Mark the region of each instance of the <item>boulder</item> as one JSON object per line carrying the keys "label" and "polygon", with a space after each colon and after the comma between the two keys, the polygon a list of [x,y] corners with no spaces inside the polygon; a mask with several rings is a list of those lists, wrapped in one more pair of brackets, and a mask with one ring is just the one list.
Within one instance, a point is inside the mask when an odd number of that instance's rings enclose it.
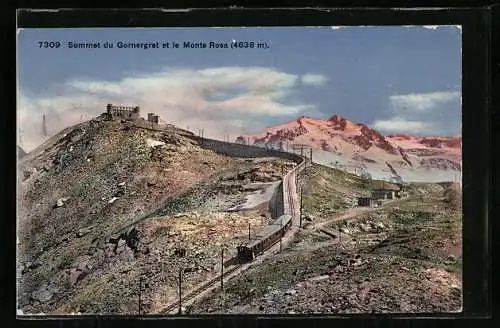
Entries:
{"label": "boulder", "polygon": [[117,244],[117,253],[119,253],[119,250],[124,248],[126,245],[126,241],[124,239],[120,239]]}
{"label": "boulder", "polygon": [[32,298],[37,301],[41,302],[41,303],[50,301],[52,298],[54,293],[53,292],[47,285],[45,285],[43,286],[34,292],[32,294]]}
{"label": "boulder", "polygon": [[125,259],[129,259],[133,258],[134,254],[133,250],[128,246],[125,240],[121,239],[120,240],[118,243],[116,250],[116,254],[120,256],[120,258]]}
{"label": "boulder", "polygon": [[351,263],[351,265],[355,266],[359,266],[366,262],[364,262],[359,258],[360,259],[355,259],[354,262]]}
{"label": "boulder", "polygon": [[78,269],[72,268],[74,269],[70,269],[69,275],[68,280],[69,278],[69,282],[72,287],[75,286],[78,281],[79,277],[81,276],[83,272]]}
{"label": "boulder", "polygon": [[104,247],[104,253],[106,257],[111,257],[115,255],[114,253],[115,245],[116,244],[110,243],[106,243],[106,245]]}
{"label": "boulder", "polygon": [[369,228],[371,227],[365,224],[361,223],[360,222],[359,227],[360,229],[365,232],[369,232],[371,229]]}
{"label": "boulder", "polygon": [[91,257],[87,255],[85,255],[77,258],[72,266],[72,267],[82,271],[86,270],[89,264]]}
{"label": "boulder", "polygon": [[81,237],[91,232],[93,227],[94,226],[90,226],[88,227],[82,228],[78,230],[76,235],[78,236],[76,237]]}
{"label": "boulder", "polygon": [[119,189],[113,196],[117,198],[118,198],[124,195],[125,193],[124,189]]}
{"label": "boulder", "polygon": [[319,281],[327,279],[331,276],[328,275],[322,275],[314,277],[307,279],[310,281]]}
{"label": "boulder", "polygon": [[117,197],[113,197],[107,202],[110,204],[114,203],[117,199],[120,199]]}

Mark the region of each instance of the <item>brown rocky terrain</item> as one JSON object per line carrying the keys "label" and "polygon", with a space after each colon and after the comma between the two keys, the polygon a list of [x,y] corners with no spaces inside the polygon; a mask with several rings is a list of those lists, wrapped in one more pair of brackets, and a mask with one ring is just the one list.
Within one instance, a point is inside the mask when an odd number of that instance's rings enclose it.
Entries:
{"label": "brown rocky terrain", "polygon": [[[457,184],[413,184],[409,186],[410,198],[389,202],[378,208],[354,208],[343,198],[349,193],[354,195],[360,192],[361,181],[353,176],[349,177],[354,183],[345,180],[347,174],[316,166],[303,180],[309,219],[292,244],[279,255],[251,268],[225,286],[224,292],[216,291],[206,298],[197,302],[189,309],[190,313],[286,313],[291,314],[324,313],[351,313],[438,312],[457,312],[461,310],[462,285],[461,272],[462,264],[461,212],[458,203],[461,196]],[[338,204],[337,208],[323,205],[329,197],[333,197],[332,202]],[[334,178],[338,182],[336,187],[326,188]]]}
{"label": "brown rocky terrain", "polygon": [[[184,272],[186,288],[208,278],[217,272],[221,245],[226,244],[228,258],[239,242],[248,237],[248,225],[253,232],[270,220],[269,203],[275,187],[285,169],[284,161],[275,158],[241,159],[225,156],[206,149],[186,132],[166,127],[162,130],[145,129],[128,122],[110,122],[97,118],[63,131],[19,160],[18,222],[18,308],[24,313],[109,313],[138,314],[138,300],[141,293],[141,313],[153,313],[160,310],[176,290],[176,278],[180,267]],[[235,206],[242,209],[230,212],[226,211]],[[186,250],[183,257],[178,256],[181,249]]]}
{"label": "brown rocky terrain", "polygon": [[[221,274],[221,260],[226,270],[235,265],[236,248],[275,218],[281,177],[294,165],[291,161],[274,157],[244,158],[232,157],[209,150],[224,144],[206,142],[185,131],[169,126],[159,129],[147,129],[128,122],[108,122],[97,118],[62,131],[33,151],[19,159],[18,228],[18,308],[22,313],[71,314],[157,314],[177,300],[180,272],[183,293],[187,293],[208,280]],[[226,283],[224,291],[216,290],[186,309],[190,313],[310,313],[459,311],[461,307],[461,188],[455,183],[412,183],[407,186],[410,195],[407,199],[387,202],[381,207],[356,207],[357,197],[369,196],[372,188],[398,188],[396,184],[364,178],[332,168],[314,164],[303,171],[298,180],[298,195],[302,194],[303,227],[281,253],[267,258]],[[237,151],[244,155],[250,148]]]}

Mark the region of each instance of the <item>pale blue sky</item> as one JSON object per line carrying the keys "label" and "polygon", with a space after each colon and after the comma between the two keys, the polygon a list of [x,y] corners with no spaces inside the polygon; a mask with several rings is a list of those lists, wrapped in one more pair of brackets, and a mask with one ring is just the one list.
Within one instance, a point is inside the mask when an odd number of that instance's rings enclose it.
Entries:
{"label": "pale blue sky", "polygon": [[[363,122],[385,133],[400,133],[458,135],[461,129],[461,31],[455,27],[442,27],[435,30],[421,27],[349,27],[343,28],[268,27],[262,28],[178,28],[24,29],[18,35],[20,110],[21,127],[29,130],[29,124],[23,120],[27,113],[48,113],[57,128],[81,119],[83,112],[90,116],[102,111],[106,102],[138,102],[145,110],[158,112],[167,122],[170,118],[178,125],[197,125],[208,122],[234,133],[239,129],[253,131],[303,115],[325,118],[337,114],[356,122]],[[69,49],[65,46],[69,41],[80,42],[106,41],[119,42],[180,41],[181,49]],[[244,41],[267,42],[269,49],[182,49],[182,41],[218,41],[229,42],[234,39]],[[42,40],[62,41],[61,49],[40,49],[37,42]]]}

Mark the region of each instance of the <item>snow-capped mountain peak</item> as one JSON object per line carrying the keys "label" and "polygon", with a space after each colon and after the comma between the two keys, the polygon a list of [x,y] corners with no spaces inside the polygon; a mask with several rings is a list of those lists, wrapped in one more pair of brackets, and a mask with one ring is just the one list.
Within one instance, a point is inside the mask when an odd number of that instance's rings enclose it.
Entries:
{"label": "snow-capped mountain peak", "polygon": [[259,146],[289,150],[293,144],[303,144],[315,149],[317,162],[331,166],[331,163],[339,163],[348,170],[361,172],[366,171],[381,177],[388,176],[392,178],[396,175],[414,180],[434,181],[441,178],[443,172],[447,178],[452,172],[454,176],[461,171],[461,137],[445,137],[439,136],[421,137],[402,134],[385,136],[363,123],[355,123],[336,114],[325,120],[305,116],[301,116],[294,120],[266,128],[260,133],[249,135],[240,135],[235,142],[253,144]]}

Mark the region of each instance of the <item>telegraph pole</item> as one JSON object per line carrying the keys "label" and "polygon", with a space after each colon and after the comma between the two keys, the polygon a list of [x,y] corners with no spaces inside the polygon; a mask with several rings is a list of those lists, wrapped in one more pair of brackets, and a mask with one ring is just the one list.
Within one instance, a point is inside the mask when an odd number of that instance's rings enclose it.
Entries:
{"label": "telegraph pole", "polygon": [[[280,229],[281,227],[280,234],[280,254],[282,251],[282,239],[283,235],[282,224],[282,219],[280,219]],[[292,214],[293,216],[293,213]]]}
{"label": "telegraph pole", "polygon": [[303,171],[302,175],[305,176],[307,167],[307,158],[306,158],[302,155],[302,151],[301,153],[301,157],[304,163],[304,173]]}
{"label": "telegraph pole", "polygon": [[221,253],[221,279],[220,284],[221,282],[221,292],[223,289],[223,284],[224,268],[224,246],[222,246]]}
{"label": "telegraph pole", "polygon": [[179,315],[182,314],[182,292],[181,288],[182,284],[182,267],[180,267],[179,270],[179,282],[178,280],[179,286],[179,303],[178,301],[179,305],[178,311]]}
{"label": "telegraph pole", "polygon": [[301,187],[300,202],[300,210],[299,225],[300,229],[302,226],[302,218],[303,204],[302,200],[303,196],[303,187]]}
{"label": "telegraph pole", "polygon": [[141,301],[142,285],[142,275],[140,275],[139,278],[139,293],[138,306],[138,310],[140,316],[141,314]]}

